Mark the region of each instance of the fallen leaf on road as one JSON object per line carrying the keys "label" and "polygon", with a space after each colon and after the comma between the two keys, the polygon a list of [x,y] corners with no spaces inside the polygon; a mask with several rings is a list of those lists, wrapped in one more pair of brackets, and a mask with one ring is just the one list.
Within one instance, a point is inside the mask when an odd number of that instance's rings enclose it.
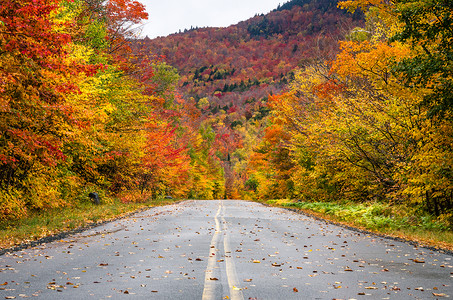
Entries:
{"label": "fallen leaf on road", "polygon": [[215,278],[209,278],[209,280],[216,281],[220,280],[219,279],[214,277]]}
{"label": "fallen leaf on road", "polygon": [[253,260],[253,263],[262,263],[258,260]]}
{"label": "fallen leaf on road", "polygon": [[435,292],[431,293],[434,295],[432,296],[441,297],[448,297],[448,295],[443,293],[433,293]]}
{"label": "fallen leaf on road", "polygon": [[244,282],[251,282],[253,280],[251,279],[244,279]]}
{"label": "fallen leaf on road", "polygon": [[297,288],[294,287],[293,290],[293,292],[299,292]]}

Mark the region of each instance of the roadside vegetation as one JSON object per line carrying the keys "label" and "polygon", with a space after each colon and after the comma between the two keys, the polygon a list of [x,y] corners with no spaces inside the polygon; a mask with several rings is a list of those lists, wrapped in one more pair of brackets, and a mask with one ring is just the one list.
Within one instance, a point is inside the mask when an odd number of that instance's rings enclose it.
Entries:
{"label": "roadside vegetation", "polygon": [[127,202],[122,199],[115,198],[105,199],[101,205],[95,205],[88,200],[79,202],[78,204],[63,209],[57,208],[50,209],[43,211],[30,211],[27,216],[18,219],[3,221],[0,222],[0,250],[9,248],[63,232],[89,227],[105,221],[114,219],[151,207],[167,205],[175,202],[177,200],[160,197],[156,199],[141,197],[140,201],[132,202]]}
{"label": "roadside vegetation", "polygon": [[421,245],[442,249],[453,250],[453,234],[448,221],[444,221],[427,213],[422,210],[407,206],[401,205],[393,205],[375,202],[360,203],[356,203],[348,201],[340,202],[300,202],[288,200],[268,200],[259,202],[269,205],[297,209],[307,214],[336,223],[387,236],[395,237],[414,242]]}

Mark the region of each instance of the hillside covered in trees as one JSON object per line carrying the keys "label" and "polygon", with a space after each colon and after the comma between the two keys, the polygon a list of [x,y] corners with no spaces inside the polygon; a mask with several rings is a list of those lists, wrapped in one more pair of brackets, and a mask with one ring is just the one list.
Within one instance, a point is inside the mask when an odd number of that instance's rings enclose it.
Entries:
{"label": "hillside covered in trees", "polygon": [[227,198],[238,198],[247,178],[244,164],[256,143],[262,136],[268,120],[269,108],[267,101],[269,95],[278,94],[285,90],[288,84],[294,77],[294,70],[299,66],[334,58],[338,50],[338,41],[354,28],[363,24],[363,13],[352,14],[337,8],[337,1],[325,0],[313,1],[290,1],[266,15],[258,15],[248,20],[226,28],[196,28],[177,34],[151,40],[147,38],[136,41],[136,50],[138,54],[149,53],[149,57],[164,57],[165,62],[178,70],[180,77],[178,89],[185,100],[193,103],[198,107],[201,117],[215,133],[216,139],[213,150],[222,164],[225,173]]}

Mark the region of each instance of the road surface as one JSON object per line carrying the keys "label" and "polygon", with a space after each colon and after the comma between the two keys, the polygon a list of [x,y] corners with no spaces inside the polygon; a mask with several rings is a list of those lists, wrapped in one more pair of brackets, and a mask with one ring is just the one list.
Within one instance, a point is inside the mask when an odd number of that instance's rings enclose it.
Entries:
{"label": "road surface", "polygon": [[270,299],[445,299],[453,296],[453,271],[452,256],[399,242],[349,230],[322,222],[287,210],[268,207],[253,202],[223,200],[219,201],[188,201],[169,206],[155,208],[75,235],[63,240],[0,256],[0,299],[19,299],[27,297],[45,299]]}

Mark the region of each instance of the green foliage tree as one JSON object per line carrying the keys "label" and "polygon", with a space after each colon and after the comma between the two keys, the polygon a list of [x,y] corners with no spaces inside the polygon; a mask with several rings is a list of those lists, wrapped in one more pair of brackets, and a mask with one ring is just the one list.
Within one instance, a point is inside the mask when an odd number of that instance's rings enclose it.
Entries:
{"label": "green foliage tree", "polygon": [[407,85],[415,84],[420,87],[428,88],[430,92],[424,96],[424,103],[429,109],[429,116],[437,115],[451,119],[451,114],[453,110],[453,32],[453,1],[449,0],[440,1],[428,0],[405,0],[396,2],[392,9],[397,15],[402,27],[393,37],[393,40],[408,43],[415,52],[412,56],[404,59],[396,65],[395,70],[402,75]]}

